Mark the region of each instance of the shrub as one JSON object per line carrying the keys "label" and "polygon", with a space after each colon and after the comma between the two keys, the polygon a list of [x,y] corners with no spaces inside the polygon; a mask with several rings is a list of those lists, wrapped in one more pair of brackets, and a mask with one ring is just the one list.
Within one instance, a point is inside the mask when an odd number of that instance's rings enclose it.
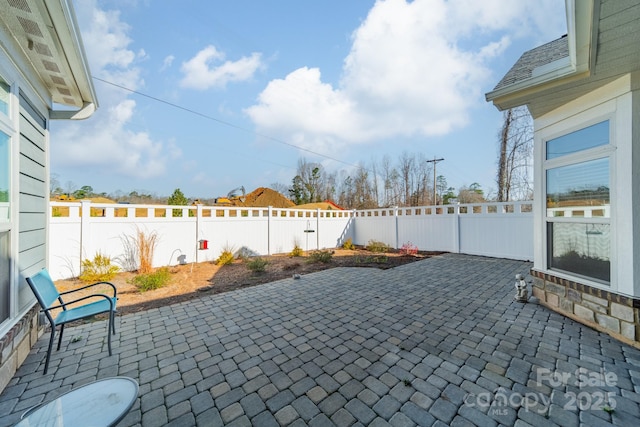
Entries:
{"label": "shrub", "polygon": [[296,243],[293,249],[289,254],[289,256],[294,257],[298,257],[302,256],[304,252],[297,244]]}
{"label": "shrub", "polygon": [[256,273],[259,273],[264,272],[268,262],[267,260],[260,257],[256,257],[247,262],[247,268]]}
{"label": "shrub", "polygon": [[331,260],[333,255],[333,251],[325,250],[323,251],[319,250],[317,251],[311,252],[309,255],[309,262],[315,263],[319,262],[324,263],[329,263]]}
{"label": "shrub", "polygon": [[112,265],[110,257],[103,255],[98,252],[94,257],[93,261],[88,259],[82,260],[82,272],[79,278],[85,282],[90,282],[107,281],[111,280],[120,269],[118,266]]}
{"label": "shrub", "polygon": [[410,242],[409,242],[402,244],[404,245],[400,248],[400,252],[401,254],[410,255],[414,255],[418,253],[418,247]]}
{"label": "shrub", "polygon": [[215,262],[218,265],[227,265],[232,264],[235,258],[233,252],[228,249],[224,249],[220,255]]}
{"label": "shrub", "polygon": [[367,245],[366,248],[368,251],[376,253],[384,253],[389,252],[390,248],[388,245],[382,242],[373,240],[370,240]]}
{"label": "shrub", "polygon": [[168,268],[165,267],[157,269],[155,272],[144,274],[140,274],[132,278],[130,282],[136,286],[140,292],[144,292],[160,288],[166,285],[170,282],[171,278],[171,274]]}
{"label": "shrub", "polygon": [[355,246],[352,241],[352,238],[348,238],[343,244],[343,249],[347,250],[351,250],[355,249]]}

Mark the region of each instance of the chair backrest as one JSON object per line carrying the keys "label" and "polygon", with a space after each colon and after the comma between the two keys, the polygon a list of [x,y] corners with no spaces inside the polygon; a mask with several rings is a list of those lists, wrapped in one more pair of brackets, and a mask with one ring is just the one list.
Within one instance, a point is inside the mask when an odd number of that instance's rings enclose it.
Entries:
{"label": "chair backrest", "polygon": [[32,290],[43,309],[47,309],[52,306],[55,305],[60,295],[55,286],[53,281],[45,268],[31,277],[26,278],[27,282]]}

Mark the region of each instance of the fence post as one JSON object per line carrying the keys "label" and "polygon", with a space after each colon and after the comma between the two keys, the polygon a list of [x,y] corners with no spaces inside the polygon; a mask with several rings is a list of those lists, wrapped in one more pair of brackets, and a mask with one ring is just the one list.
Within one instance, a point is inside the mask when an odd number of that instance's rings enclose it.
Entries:
{"label": "fence post", "polygon": [[[455,223],[454,228],[454,247],[455,253],[460,253],[461,248],[460,247],[460,234],[461,236],[460,229],[461,224],[460,213],[460,204],[456,203],[454,206]],[[474,207],[467,207],[467,209],[472,208]]]}
{"label": "fence post", "polygon": [[194,241],[195,249],[195,262],[198,263],[199,261],[199,243],[200,233],[199,235],[200,227],[200,223],[202,216],[203,211],[202,207],[204,207],[200,204],[197,204],[196,207],[195,231],[195,243]]}
{"label": "fence post", "polygon": [[320,208],[317,208],[316,211],[316,249],[320,251]]}
{"label": "fence post", "polygon": [[268,210],[267,229],[267,254],[271,256],[271,226],[272,210],[272,206],[268,206]]}
{"label": "fence post", "polygon": [[399,207],[395,205],[394,209],[395,225],[395,249],[399,249],[399,214],[398,216]]}
{"label": "fence post", "polygon": [[78,270],[80,275],[82,273],[81,269],[82,263],[83,258],[89,255],[82,256],[90,245],[91,237],[90,232],[91,228],[89,222],[91,219],[91,200],[81,200],[80,225],[80,252]]}

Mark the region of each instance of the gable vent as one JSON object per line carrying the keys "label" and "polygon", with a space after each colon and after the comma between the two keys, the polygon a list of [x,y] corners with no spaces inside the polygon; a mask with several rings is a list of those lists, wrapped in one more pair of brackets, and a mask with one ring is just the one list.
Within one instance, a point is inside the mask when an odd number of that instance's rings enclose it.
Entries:
{"label": "gable vent", "polygon": [[18,16],[17,18],[21,25],[25,33],[35,36],[39,37],[43,37],[43,35],[39,28],[37,23],[31,20]]}
{"label": "gable vent", "polygon": [[58,92],[63,95],[70,96],[71,96],[71,93],[69,89],[61,87],[57,87]]}
{"label": "gable vent", "polygon": [[8,0],[8,4],[12,7],[19,9],[26,12],[31,13],[31,10],[26,0]]}

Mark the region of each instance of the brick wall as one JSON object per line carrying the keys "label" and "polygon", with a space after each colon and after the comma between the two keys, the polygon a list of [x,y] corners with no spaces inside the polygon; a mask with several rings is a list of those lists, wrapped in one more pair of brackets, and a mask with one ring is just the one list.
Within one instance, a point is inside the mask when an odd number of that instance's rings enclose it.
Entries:
{"label": "brick wall", "polygon": [[609,334],[634,346],[640,348],[640,299],[628,297],[590,286],[533,270],[531,274],[534,278],[532,289],[533,296],[539,299],[540,303],[577,321]]}
{"label": "brick wall", "polygon": [[44,329],[38,327],[38,320],[39,306],[36,305],[0,339],[0,392],[5,388],[14,375],[18,368],[24,361]]}

